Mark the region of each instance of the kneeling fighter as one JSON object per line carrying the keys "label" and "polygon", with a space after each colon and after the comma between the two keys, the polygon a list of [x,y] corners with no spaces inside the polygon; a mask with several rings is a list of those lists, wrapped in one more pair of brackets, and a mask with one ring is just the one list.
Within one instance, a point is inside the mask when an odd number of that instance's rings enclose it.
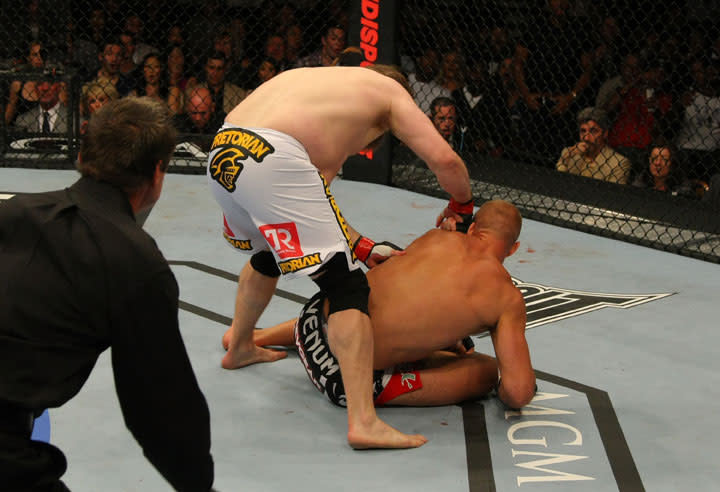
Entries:
{"label": "kneeling fighter", "polygon": [[[452,404],[483,396],[495,387],[502,402],[513,408],[522,407],[533,398],[535,390],[535,378],[524,333],[526,316],[524,300],[501,262],[516,251],[522,219],[516,208],[507,202],[491,201],[480,207],[466,235],[436,229],[426,233],[408,246],[405,255],[395,257],[370,270],[367,276],[371,290],[369,308],[374,337],[375,404],[422,406]],[[257,345],[296,345],[301,359],[312,382],[336,404],[343,405],[345,396],[339,367],[327,341],[327,298],[322,292],[312,298],[303,309],[299,319],[254,332]],[[463,338],[489,330],[497,359],[482,354],[467,352],[460,347],[453,353],[445,349]]]}
{"label": "kneeling fighter", "polygon": [[353,448],[414,448],[427,442],[423,436],[404,434],[378,419],[372,400],[373,337],[367,306],[369,291],[368,283],[357,262],[358,257],[371,267],[391,254],[377,255],[380,247],[350,228],[337,207],[328,186],[348,157],[374,145],[389,130],[424,160],[452,199],[441,216],[459,219],[472,208],[470,183],[466,167],[413,101],[405,78],[394,68],[380,65],[366,68],[354,67],[301,68],[284,72],[257,88],[230,113],[213,141],[208,161],[208,179],[212,191],[224,213],[224,236],[235,247],[254,256],[240,274],[228,351],[221,364],[227,370],[255,363],[277,360],[280,356],[253,344],[253,328],[273,295],[280,274],[290,277],[309,274],[328,298],[328,340],[343,371],[348,413],[348,441]]}

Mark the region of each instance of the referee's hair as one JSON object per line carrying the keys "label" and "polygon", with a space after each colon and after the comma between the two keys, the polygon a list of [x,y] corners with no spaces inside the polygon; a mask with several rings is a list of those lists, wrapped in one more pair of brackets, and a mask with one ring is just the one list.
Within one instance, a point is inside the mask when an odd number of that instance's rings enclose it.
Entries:
{"label": "referee's hair", "polygon": [[176,143],[176,134],[168,109],[162,102],[146,97],[128,97],[107,103],[92,115],[82,142],[77,167],[80,173],[117,186],[130,192],[152,178],[157,163],[161,161],[161,170],[166,170]]}

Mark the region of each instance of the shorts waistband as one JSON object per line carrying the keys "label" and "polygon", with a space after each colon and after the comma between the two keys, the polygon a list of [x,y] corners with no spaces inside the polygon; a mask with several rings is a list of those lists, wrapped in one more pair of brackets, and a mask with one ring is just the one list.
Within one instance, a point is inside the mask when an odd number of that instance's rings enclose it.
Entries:
{"label": "shorts waistband", "polygon": [[291,135],[271,128],[259,127],[249,127],[232,125],[225,122],[218,131],[218,133],[222,131],[229,130],[234,130],[247,131],[259,134],[263,136],[271,136],[295,142],[299,145],[302,146],[301,142]]}

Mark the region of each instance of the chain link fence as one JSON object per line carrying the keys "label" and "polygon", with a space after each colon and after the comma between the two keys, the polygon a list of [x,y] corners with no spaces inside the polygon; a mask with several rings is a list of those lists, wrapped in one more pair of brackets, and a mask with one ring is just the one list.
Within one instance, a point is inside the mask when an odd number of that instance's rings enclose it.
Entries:
{"label": "chain link fence", "polygon": [[0,100],[4,116],[1,128],[2,165],[23,165],[31,167],[71,167],[89,115],[108,101],[130,95],[153,96],[165,101],[174,116],[180,139],[173,166],[176,171],[198,172],[213,135],[228,112],[261,83],[281,71],[299,66],[329,65],[346,45],[347,5],[343,2],[328,1],[280,2],[252,1],[116,1],[2,0],[2,22],[0,26]]}
{"label": "chain link fence", "polygon": [[[514,203],[529,217],[716,262],[720,261],[720,42],[716,3],[669,0],[579,0],[495,1],[409,0],[387,3],[398,9],[397,62],[411,81],[417,102],[441,133],[467,161],[477,199],[504,198]],[[346,45],[350,10],[364,1],[138,1],[0,0],[0,104],[4,112],[0,128],[0,166],[72,168],[87,118],[106,101],[132,94],[160,97],[174,114],[180,137],[170,171],[204,173],[206,151],[225,114],[264,80],[292,67],[330,65]],[[446,197],[426,167],[398,141],[393,143],[392,185]]]}
{"label": "chain link fence", "polygon": [[[502,198],[512,201],[529,217],[716,262],[720,261],[720,32],[717,24],[718,2],[557,0],[451,3],[431,0],[405,3],[401,13],[400,63],[409,76],[419,106],[426,111],[438,130],[465,159],[470,170],[476,196],[481,199]],[[444,197],[427,171],[405,147],[395,146],[393,184]]]}

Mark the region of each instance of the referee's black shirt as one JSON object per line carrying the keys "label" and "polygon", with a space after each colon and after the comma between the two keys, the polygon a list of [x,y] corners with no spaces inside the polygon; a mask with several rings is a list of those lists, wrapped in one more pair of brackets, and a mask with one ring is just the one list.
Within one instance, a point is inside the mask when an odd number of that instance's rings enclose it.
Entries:
{"label": "referee's black shirt", "polygon": [[[208,407],[193,372],[178,326],[178,285],[167,263],[152,238],[137,225],[127,197],[121,190],[90,178],[82,178],[66,190],[17,196],[0,204],[0,406],[36,410],[63,405],[78,392],[87,379],[100,353],[112,346],[112,360],[116,389],[126,424],[152,464],[178,490],[209,490],[213,481],[213,462],[210,453],[210,428]],[[12,456],[0,441],[0,469],[12,469]]]}

